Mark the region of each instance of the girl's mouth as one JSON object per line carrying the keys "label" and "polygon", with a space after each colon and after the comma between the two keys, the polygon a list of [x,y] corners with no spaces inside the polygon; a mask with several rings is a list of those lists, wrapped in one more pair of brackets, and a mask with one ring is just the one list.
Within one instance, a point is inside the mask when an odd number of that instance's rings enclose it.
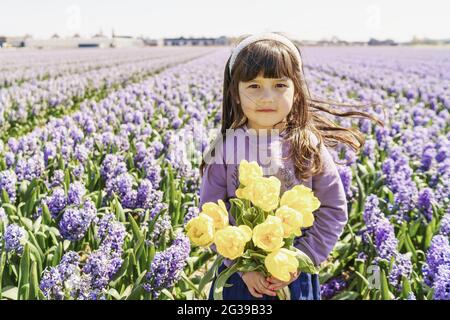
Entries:
{"label": "girl's mouth", "polygon": [[274,112],[277,110],[269,109],[259,109],[261,110],[257,110],[257,112]]}

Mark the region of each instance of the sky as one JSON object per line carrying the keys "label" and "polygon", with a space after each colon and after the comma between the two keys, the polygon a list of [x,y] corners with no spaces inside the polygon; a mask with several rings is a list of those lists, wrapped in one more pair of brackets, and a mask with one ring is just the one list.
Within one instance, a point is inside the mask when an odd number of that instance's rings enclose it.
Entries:
{"label": "sky", "polygon": [[215,0],[125,0],[0,0],[0,35],[15,36],[30,34],[37,38],[48,38],[55,33],[61,36],[71,36],[77,33],[83,36],[91,36],[100,31],[109,36],[113,28],[117,35],[143,36],[155,39],[166,37],[203,37],[238,36],[245,34],[269,31],[283,32],[295,39],[302,40],[315,40],[330,39],[335,36],[342,40],[355,41],[366,41],[373,37],[379,39],[391,39],[402,42],[411,40],[413,36],[440,39],[450,38],[450,1],[446,0],[333,0],[226,0],[221,1]]}

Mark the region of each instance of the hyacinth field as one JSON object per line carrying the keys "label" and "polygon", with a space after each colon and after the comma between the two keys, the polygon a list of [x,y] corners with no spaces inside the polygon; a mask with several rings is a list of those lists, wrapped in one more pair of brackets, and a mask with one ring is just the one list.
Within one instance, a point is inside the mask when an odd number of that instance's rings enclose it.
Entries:
{"label": "hyacinth field", "polygon": [[[207,299],[210,284],[203,279],[215,257],[213,250],[193,247],[184,233],[184,224],[199,213],[200,159],[220,126],[223,72],[231,48],[176,48],[55,50],[51,51],[0,51],[0,299]],[[367,136],[365,146],[359,155],[339,145],[330,151],[339,164],[338,168],[348,199],[349,222],[329,258],[320,268],[322,299],[450,299],[450,213],[449,208],[450,148],[450,49],[382,47],[378,48],[303,48],[306,77],[312,96],[346,102],[372,103],[368,111],[385,121],[385,128],[358,118],[335,119],[343,125],[357,127]]]}

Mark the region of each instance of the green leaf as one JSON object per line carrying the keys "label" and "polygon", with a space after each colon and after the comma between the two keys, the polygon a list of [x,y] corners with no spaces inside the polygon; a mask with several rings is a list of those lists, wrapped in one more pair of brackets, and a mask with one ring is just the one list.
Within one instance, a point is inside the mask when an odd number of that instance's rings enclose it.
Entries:
{"label": "green leaf", "polygon": [[[8,216],[13,216],[17,214],[17,209],[13,204],[7,203],[3,202],[5,203],[2,203],[2,207],[4,208],[7,213]],[[4,192],[3,188],[2,191]]]}
{"label": "green leaf", "polygon": [[409,252],[412,254],[414,261],[417,261],[417,253],[413,243],[412,242],[411,237],[410,239],[409,233],[406,233],[405,236],[405,244]]}
{"label": "green leaf", "polygon": [[30,242],[28,242],[28,244],[30,251],[32,254],[30,257],[34,260],[36,260],[39,274],[42,272],[42,265],[43,267],[42,259],[44,256],[41,250],[34,245]]}
{"label": "green leaf", "polygon": [[35,300],[39,298],[39,292],[40,290],[38,280],[38,276],[37,265],[36,261],[33,261],[31,267],[31,272],[30,293],[30,297],[28,298]]}
{"label": "green leaf", "polygon": [[219,267],[222,263],[223,262],[223,258],[222,257],[218,257],[214,262],[207,272],[202,278],[198,286],[198,290],[202,293],[203,289],[207,283],[209,283],[214,277]]}
{"label": "green leaf", "polygon": [[242,203],[239,199],[235,198],[229,200],[230,202],[230,215],[235,219],[233,220],[237,221],[239,216],[242,211]]}
{"label": "green leaf", "polygon": [[45,225],[50,225],[52,221],[51,215],[47,206],[45,203],[42,203],[42,214],[43,220]]}
{"label": "green leaf", "polygon": [[63,251],[67,251],[71,243],[70,240],[64,240],[63,243]]}
{"label": "green leaf", "polygon": [[360,174],[364,176],[368,174],[368,170],[367,169],[363,164],[359,163],[357,163],[357,166],[358,170],[362,173]]}
{"label": "green leaf", "polygon": [[358,277],[364,284],[366,287],[370,287],[370,284],[366,277],[363,276],[360,272],[356,271],[355,272],[355,273]]}
{"label": "green leaf", "polygon": [[134,253],[135,251],[136,260],[139,260],[141,256],[144,251],[145,244],[144,243],[145,240],[144,237],[140,237],[135,246]]}
{"label": "green leaf", "polygon": [[133,287],[133,286],[131,283],[130,285],[125,288],[125,289],[121,294],[121,299],[123,299],[123,297],[126,297],[130,295],[132,291]]}
{"label": "green leaf", "polygon": [[3,271],[5,266],[6,260],[6,252],[4,251],[0,251],[0,301],[2,298],[2,290],[3,290],[2,286],[2,282],[4,271]]}
{"label": "green leaf", "polygon": [[52,260],[52,266],[54,266],[58,265],[62,257],[63,251],[63,244],[60,242],[59,242],[56,248],[55,253]]}
{"label": "green leaf", "polygon": [[36,201],[37,196],[36,194],[36,190],[34,190],[31,192],[31,196],[30,198],[26,198],[27,200],[25,208],[25,215],[28,216],[32,216],[32,212],[34,208]]}
{"label": "green leaf", "polygon": [[340,293],[339,293],[334,296],[333,296],[331,300],[355,300],[361,295],[357,292],[351,291],[345,291]]}
{"label": "green leaf", "polygon": [[20,286],[19,293],[19,300],[29,300],[30,288],[30,284],[28,283],[26,284],[24,284],[21,288]]}
{"label": "green leaf", "polygon": [[420,220],[416,220],[418,221],[410,222],[409,229],[409,233],[410,237],[415,237],[420,226],[421,226],[421,222]]}
{"label": "green leaf", "polygon": [[308,273],[314,274],[318,274],[318,269],[314,264],[310,258],[303,252],[302,251],[295,247],[291,247],[290,250],[294,252],[299,263],[298,271]]}
{"label": "green leaf", "polygon": [[42,220],[42,216],[38,217],[35,221],[33,225],[33,232],[36,233],[39,231],[41,224]]}
{"label": "green leaf", "polygon": [[126,300],[140,300],[141,296],[145,293],[145,291],[141,285],[139,285],[133,290],[129,296],[127,296]]}
{"label": "green leaf", "polygon": [[394,297],[392,293],[390,292],[387,277],[386,278],[387,261],[382,261],[381,259],[380,264],[380,276],[381,294],[381,298],[384,300],[392,300]]}
{"label": "green leaf", "polygon": [[339,241],[335,246],[334,251],[337,252],[340,257],[344,256],[347,251],[348,253],[348,249],[352,246],[351,245],[350,243],[346,243]]}
{"label": "green leaf", "polygon": [[19,299],[23,299],[27,300],[28,298],[29,288],[25,290],[25,286],[29,283],[30,257],[30,254],[29,245],[27,242],[24,247],[23,253],[20,261],[19,272],[19,282],[18,280],[19,288]]}
{"label": "green leaf", "polygon": [[202,294],[202,293],[198,288],[187,276],[184,271],[181,271],[181,277],[185,284],[189,287],[196,292],[197,295],[201,296]]}
{"label": "green leaf", "polygon": [[112,288],[108,290],[108,294],[112,296],[114,299],[119,300],[121,299],[121,297],[119,293],[118,293],[116,289]]}
{"label": "green leaf", "polygon": [[[64,172],[65,173],[64,180],[64,187],[66,194],[67,194],[70,183],[70,173],[68,169],[65,169]],[[61,169],[63,169],[62,167]]]}
{"label": "green leaf", "polygon": [[433,227],[430,223],[429,225],[427,225],[425,233],[425,237],[423,239],[423,247],[426,251],[428,249],[431,244],[431,240],[432,240],[434,234],[433,231]]}
{"label": "green leaf", "polygon": [[126,221],[126,220],[123,208],[119,200],[118,200],[116,196],[114,199],[114,206],[116,219],[120,221],[121,222],[125,223]]}
{"label": "green leaf", "polygon": [[135,240],[138,241],[142,238],[142,234],[140,229],[133,217],[129,212],[128,215],[130,223],[133,233]]}
{"label": "green leaf", "polygon": [[169,298],[169,300],[175,300],[174,296],[166,289],[162,289],[161,292],[163,294]]}
{"label": "green leaf", "polygon": [[103,194],[102,190],[99,190],[98,193],[97,202],[96,200],[96,205],[97,209],[100,209],[102,204],[103,198]]}
{"label": "green leaf", "polygon": [[388,194],[389,203],[394,203],[394,197],[392,191],[385,185],[383,185],[381,189],[387,196]]}
{"label": "green leaf", "polygon": [[427,300],[433,300],[434,294],[434,289],[433,289],[431,290],[430,290],[426,296]]}
{"label": "green leaf", "polygon": [[[60,235],[60,233],[58,229],[54,227],[50,227],[49,229],[50,233],[56,237],[59,237]],[[59,241],[56,241],[56,243],[59,243]]]}
{"label": "green leaf", "polygon": [[146,274],[148,272],[145,270],[141,272],[135,281],[134,286],[136,287],[140,285],[142,280]]}
{"label": "green leaf", "polygon": [[148,257],[147,264],[150,265],[153,260],[154,257],[156,253],[155,247],[153,243],[151,244],[150,245],[148,249]]}
{"label": "green leaf", "polygon": [[253,225],[255,225],[263,223],[266,219],[266,215],[262,209],[258,208],[257,209],[257,214],[256,218],[253,221]]}
{"label": "green leaf", "polygon": [[17,300],[18,298],[18,289],[17,287],[13,287],[9,286],[10,287],[5,287],[2,292],[2,297],[8,299],[13,300]]}
{"label": "green leaf", "polygon": [[9,196],[5,189],[2,189],[1,192],[1,199],[3,204],[9,204],[10,202]]}
{"label": "green leaf", "polygon": [[358,202],[357,211],[359,212],[363,207],[363,202],[366,196],[365,193],[365,189],[363,184],[361,181],[360,177],[356,174],[354,176],[357,183],[358,189]]}
{"label": "green leaf", "polygon": [[236,263],[225,269],[217,276],[213,290],[213,294],[214,300],[223,300],[223,289],[226,284],[226,282],[232,274],[233,274],[238,271],[238,263]]}
{"label": "green leaf", "polygon": [[21,217],[20,220],[21,223],[28,231],[33,232],[33,223],[30,219],[25,217]]}
{"label": "green leaf", "polygon": [[411,292],[411,286],[410,282],[406,276],[404,275],[402,275],[402,298],[407,299],[408,297]]}

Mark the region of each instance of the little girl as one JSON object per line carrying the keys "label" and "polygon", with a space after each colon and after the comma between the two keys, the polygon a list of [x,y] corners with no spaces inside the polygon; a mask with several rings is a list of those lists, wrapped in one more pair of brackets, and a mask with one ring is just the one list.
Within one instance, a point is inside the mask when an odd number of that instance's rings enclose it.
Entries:
{"label": "little girl", "polygon": [[[200,207],[207,202],[216,202],[221,198],[230,209],[228,198],[236,197],[235,190],[239,187],[238,170],[240,160],[256,161],[265,169],[265,174],[277,176],[282,183],[281,194],[299,183],[311,188],[320,201],[321,206],[314,214],[315,218],[313,226],[302,230],[302,235],[294,240],[295,246],[308,255],[317,266],[326,260],[342,232],[347,220],[347,203],[344,189],[335,164],[326,146],[335,146],[339,141],[358,151],[364,143],[364,138],[359,131],[341,127],[316,112],[320,110],[334,115],[366,117],[383,125],[378,119],[366,113],[357,111],[345,112],[333,111],[325,106],[330,103],[311,98],[304,77],[302,59],[299,49],[286,37],[276,33],[265,33],[247,37],[241,41],[233,51],[225,67],[224,79],[221,136],[210,148],[210,153],[214,155],[214,161],[202,162],[200,169],[202,176],[200,191]],[[289,286],[292,300],[320,299],[320,287],[318,275],[303,273],[291,275],[290,281],[283,282],[273,277],[265,277],[262,273],[254,271],[232,275],[226,283],[233,285],[224,287],[223,292],[224,299],[250,300],[255,299],[276,299],[276,290]],[[260,158],[267,153],[269,155],[270,169]],[[219,268],[219,272],[234,262],[226,260]],[[230,224],[234,222],[230,214]],[[281,155],[278,159],[274,154]]]}

